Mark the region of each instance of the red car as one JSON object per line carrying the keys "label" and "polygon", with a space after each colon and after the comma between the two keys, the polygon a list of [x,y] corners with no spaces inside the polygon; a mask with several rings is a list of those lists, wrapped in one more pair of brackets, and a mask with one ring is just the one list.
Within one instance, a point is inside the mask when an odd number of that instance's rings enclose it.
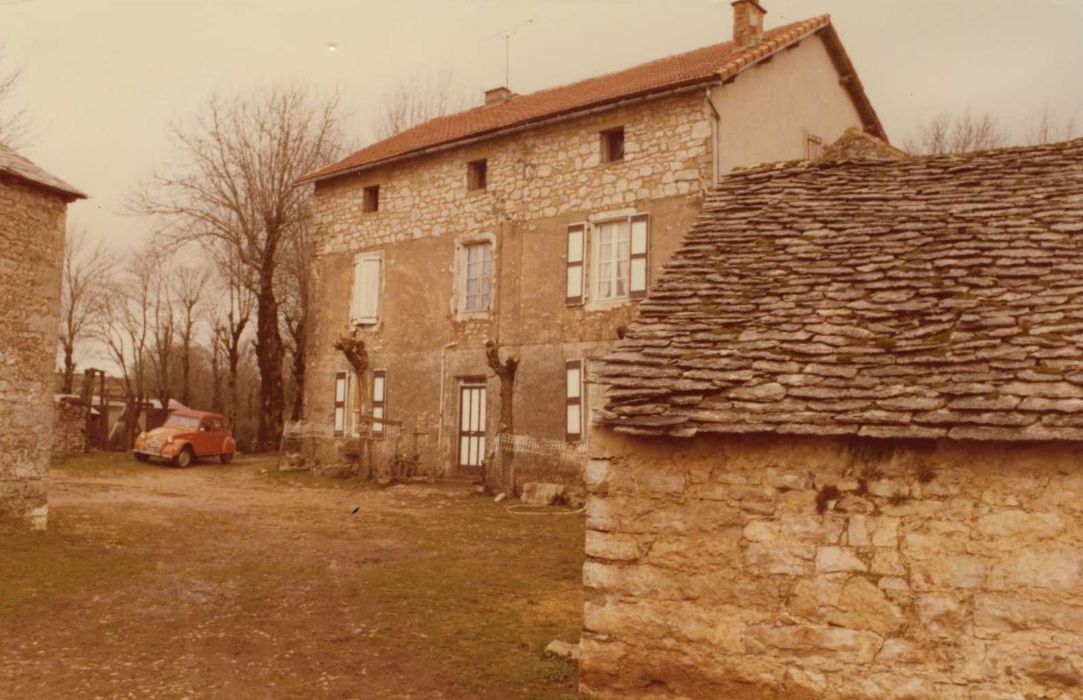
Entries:
{"label": "red car", "polygon": [[135,459],[144,462],[152,458],[168,460],[179,467],[187,467],[197,458],[217,457],[223,464],[232,461],[236,451],[236,445],[231,435],[227,419],[219,414],[187,409],[179,409],[172,412],[162,426],[140,434],[135,441],[134,452]]}

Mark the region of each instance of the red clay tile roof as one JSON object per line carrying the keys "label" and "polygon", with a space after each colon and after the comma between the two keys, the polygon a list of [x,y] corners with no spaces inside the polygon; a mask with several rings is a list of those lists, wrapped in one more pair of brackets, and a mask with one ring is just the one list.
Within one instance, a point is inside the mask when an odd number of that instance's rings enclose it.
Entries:
{"label": "red clay tile roof", "polygon": [[15,177],[43,188],[56,192],[68,201],[87,198],[84,194],[67,183],[52,175],[4,144],[0,144],[0,173]]}
{"label": "red clay tile roof", "polygon": [[[504,103],[479,107],[431,120],[360,150],[340,161],[305,176],[301,181],[312,181],[360,169],[436,146],[445,145],[552,117],[630,98],[682,87],[728,79],[748,66],[765,58],[815,32],[824,30],[838,68],[851,74],[853,70],[830,24],[830,16],[824,15],[766,31],[760,44],[749,49],[738,49],[731,41],[660,59],[617,72],[606,74],[571,84],[516,97]],[[862,90],[855,76],[847,83],[865,117],[866,127],[882,138],[886,138],[862,91],[858,96],[853,90]]]}
{"label": "red clay tile roof", "polygon": [[846,434],[885,438],[939,438],[1001,440],[1083,440],[1083,141],[969,154],[868,161],[823,162],[752,169],[726,177],[706,197],[702,212],[637,313],[615,352],[606,357],[595,375],[610,387],[604,421],[618,430],[688,436],[697,432]]}

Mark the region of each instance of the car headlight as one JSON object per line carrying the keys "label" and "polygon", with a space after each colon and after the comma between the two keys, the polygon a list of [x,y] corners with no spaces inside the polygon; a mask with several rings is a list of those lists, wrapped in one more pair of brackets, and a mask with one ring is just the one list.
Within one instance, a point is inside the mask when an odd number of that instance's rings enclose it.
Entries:
{"label": "car headlight", "polygon": [[171,435],[166,439],[167,444],[172,444],[174,440],[173,436]]}

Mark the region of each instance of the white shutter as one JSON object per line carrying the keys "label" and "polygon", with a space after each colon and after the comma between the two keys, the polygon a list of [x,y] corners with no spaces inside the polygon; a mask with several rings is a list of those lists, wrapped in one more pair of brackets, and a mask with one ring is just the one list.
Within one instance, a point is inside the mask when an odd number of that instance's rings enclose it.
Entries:
{"label": "white shutter", "polygon": [[582,223],[568,227],[567,234],[567,262],[566,303],[570,305],[578,305],[584,302],[584,277],[585,227]]}
{"label": "white shutter", "polygon": [[645,297],[648,284],[649,215],[643,214],[631,217],[631,230],[629,263],[630,269],[629,296],[633,298]]}
{"label": "white shutter", "polygon": [[376,323],[378,319],[380,285],[381,259],[378,254],[364,254],[355,259],[353,285],[350,311],[351,325],[370,324]]}

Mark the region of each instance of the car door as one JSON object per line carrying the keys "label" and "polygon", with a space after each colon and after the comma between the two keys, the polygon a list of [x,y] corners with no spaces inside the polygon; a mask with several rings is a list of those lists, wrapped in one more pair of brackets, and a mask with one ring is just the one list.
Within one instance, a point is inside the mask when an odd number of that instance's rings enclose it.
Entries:
{"label": "car door", "polygon": [[194,450],[197,456],[205,456],[211,454],[215,454],[214,442],[213,419],[208,417],[202,419],[198,429],[195,433],[192,440]]}

